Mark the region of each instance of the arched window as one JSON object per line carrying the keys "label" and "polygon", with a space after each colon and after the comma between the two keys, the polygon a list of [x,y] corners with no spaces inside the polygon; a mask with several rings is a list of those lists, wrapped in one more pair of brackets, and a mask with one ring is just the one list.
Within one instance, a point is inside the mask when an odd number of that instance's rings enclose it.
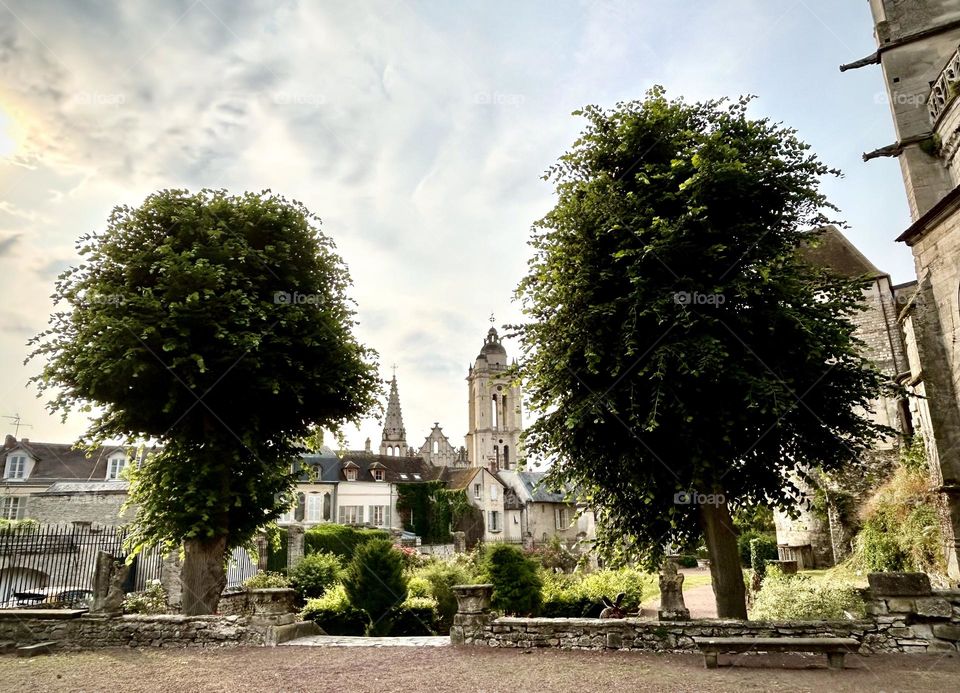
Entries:
{"label": "arched window", "polygon": [[509,425],[508,421],[507,396],[503,394],[501,398],[502,414],[502,418],[504,422],[505,427]]}
{"label": "arched window", "polygon": [[433,454],[438,454],[439,452],[439,441],[435,440],[434,440],[432,444],[432,450]]}
{"label": "arched window", "polygon": [[509,469],[510,464],[509,449],[509,445],[504,445],[503,450],[503,455],[504,469]]}
{"label": "arched window", "polygon": [[494,429],[499,428],[500,423],[499,416],[499,411],[497,399],[497,395],[494,394],[492,397],[491,410],[491,424]]}
{"label": "arched window", "polygon": [[494,450],[496,465],[499,469],[500,461],[500,455],[499,446],[495,445],[494,446]]}

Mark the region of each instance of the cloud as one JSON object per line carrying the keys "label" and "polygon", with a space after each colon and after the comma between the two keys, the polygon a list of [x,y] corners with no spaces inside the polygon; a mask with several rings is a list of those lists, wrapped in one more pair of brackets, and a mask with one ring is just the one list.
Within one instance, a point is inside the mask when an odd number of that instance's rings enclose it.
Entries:
{"label": "cloud", "polygon": [[21,236],[21,234],[9,234],[0,238],[0,257],[12,256],[14,247],[17,243]]}

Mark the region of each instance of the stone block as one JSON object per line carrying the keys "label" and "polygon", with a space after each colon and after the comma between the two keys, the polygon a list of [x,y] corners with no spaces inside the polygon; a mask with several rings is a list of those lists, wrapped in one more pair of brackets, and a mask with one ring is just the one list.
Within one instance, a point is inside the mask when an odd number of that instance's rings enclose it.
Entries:
{"label": "stone block", "polygon": [[895,597],[897,598],[890,598],[886,600],[888,610],[892,613],[913,613],[915,609],[915,599]]}
{"label": "stone block", "polygon": [[954,643],[941,640],[933,640],[928,643],[927,652],[930,653],[948,653],[957,651],[957,647]]}
{"label": "stone block", "polygon": [[939,597],[927,597],[925,598],[920,598],[915,601],[915,608],[918,615],[935,618],[950,618],[953,614],[952,607],[948,601]]}
{"label": "stone block", "polygon": [[932,627],[932,632],[935,637],[952,641],[960,641],[960,624],[934,624]]}
{"label": "stone block", "polygon": [[882,573],[869,573],[868,578],[869,588],[873,595],[880,596],[929,596],[932,591],[929,577],[923,573],[886,572]]}

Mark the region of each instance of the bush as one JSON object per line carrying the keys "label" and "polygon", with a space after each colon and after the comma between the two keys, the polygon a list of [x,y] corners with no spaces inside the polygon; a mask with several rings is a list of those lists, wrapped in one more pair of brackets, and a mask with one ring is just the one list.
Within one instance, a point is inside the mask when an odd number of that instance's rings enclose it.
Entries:
{"label": "bush", "polygon": [[361,610],[351,605],[343,584],[338,584],[329,588],[322,597],[308,600],[301,614],[301,618],[305,620],[312,620],[329,635],[362,635],[366,628],[368,621],[366,614]]}
{"label": "bush", "polygon": [[343,572],[343,566],[339,558],[331,553],[319,552],[304,556],[289,572],[290,585],[296,589],[303,599],[321,597],[326,589],[340,580]]}
{"label": "bush", "polygon": [[375,539],[364,543],[358,547],[345,575],[344,584],[350,603],[366,613],[369,621],[367,631],[367,635],[388,635],[391,628],[393,614],[406,599],[408,594],[406,582],[403,573],[403,558],[389,540]]}
{"label": "bush", "polygon": [[849,617],[862,617],[865,611],[863,600],[857,588],[850,582],[829,574],[814,580],[803,574],[786,577],[777,567],[770,567],[761,588],[756,594],[750,616],[753,620],[840,620]]}
{"label": "bush", "polygon": [[336,524],[322,524],[310,528],[304,534],[304,549],[306,554],[324,552],[333,554],[339,557],[344,563],[348,563],[353,557],[358,547],[370,541],[377,539],[390,539],[389,533],[383,530],[359,528]]}
{"label": "bush", "polygon": [[548,544],[529,553],[530,557],[538,561],[542,567],[552,572],[572,573],[579,563],[579,557],[572,552],[560,541],[559,537],[554,536]]}
{"label": "bush", "polygon": [[517,548],[504,544],[497,544],[487,550],[484,562],[484,571],[485,579],[493,584],[492,604],[494,608],[509,614],[532,614],[538,612],[541,602],[542,581],[538,572],[536,562],[526,556]]}
{"label": "bush", "polygon": [[675,561],[678,567],[683,568],[696,568],[698,565],[698,560],[695,555],[685,554],[676,557]]}
{"label": "bush", "polygon": [[437,601],[429,597],[408,597],[399,608],[393,618],[392,634],[398,636],[419,636],[436,635],[436,624],[438,616]]}
{"label": "bush", "polygon": [[777,556],[775,539],[773,542],[773,558],[768,558],[770,555],[770,538],[758,537],[750,540],[750,565],[757,580],[762,581],[766,573],[767,560],[776,560]]}
{"label": "bush", "polygon": [[243,587],[250,589],[281,588],[290,587],[290,581],[285,574],[277,572],[261,571],[243,581]]}
{"label": "bush", "polygon": [[768,533],[752,530],[748,530],[740,534],[737,541],[741,562],[744,567],[748,567],[752,565],[751,550],[751,541],[755,539],[760,541],[759,549],[761,558],[765,561],[774,560],[778,560],[778,555],[776,538]]}
{"label": "bush", "polygon": [[429,596],[436,600],[438,613],[435,626],[439,633],[448,633],[454,617],[457,611],[457,601],[452,589],[454,585],[470,583],[471,575],[465,566],[455,563],[449,563],[442,561],[433,561],[415,571],[408,583],[408,589],[411,596],[425,584],[427,589],[427,594],[421,596]]}
{"label": "bush", "polygon": [[122,605],[123,612],[130,614],[167,614],[167,595],[159,580],[152,580],[145,591],[133,593],[126,595]]}
{"label": "bush", "polygon": [[554,574],[543,575],[542,604],[541,616],[550,617],[597,617],[603,609],[603,596],[612,600],[620,593],[626,594],[620,605],[625,612],[635,612],[640,608],[646,583],[651,578],[635,568],[622,568],[617,570],[600,570],[592,573],[568,575]]}

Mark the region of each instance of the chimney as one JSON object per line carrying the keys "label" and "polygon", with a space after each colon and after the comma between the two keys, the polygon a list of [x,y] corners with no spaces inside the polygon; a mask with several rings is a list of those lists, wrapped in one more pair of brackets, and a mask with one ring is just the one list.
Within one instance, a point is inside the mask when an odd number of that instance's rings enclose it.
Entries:
{"label": "chimney", "polygon": [[5,438],[4,447],[8,448],[12,447],[16,445],[16,439],[13,435],[7,434]]}
{"label": "chimney", "polygon": [[365,443],[365,452],[370,453],[372,450],[371,443],[371,439],[367,436]]}
{"label": "chimney", "polygon": [[19,441],[22,443],[28,443],[31,441],[27,438],[23,438]]}

